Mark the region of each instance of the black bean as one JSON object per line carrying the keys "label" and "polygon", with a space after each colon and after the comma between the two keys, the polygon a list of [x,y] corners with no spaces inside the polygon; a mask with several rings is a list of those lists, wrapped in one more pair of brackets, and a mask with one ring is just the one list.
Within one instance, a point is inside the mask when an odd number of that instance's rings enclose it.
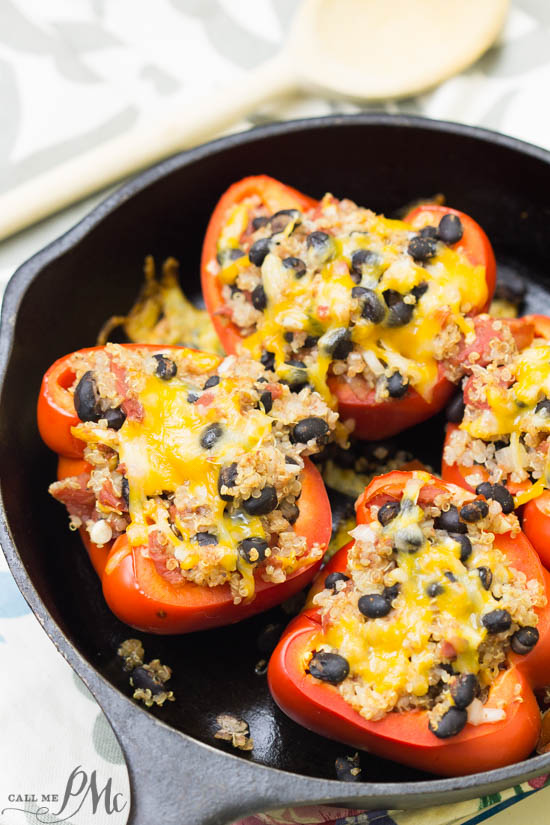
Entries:
{"label": "black bean", "polygon": [[260,282],[254,289],[251,294],[252,303],[255,309],[262,311],[266,308],[267,304],[267,296],[263,286]]}
{"label": "black bean", "polygon": [[187,396],[187,402],[191,404],[195,403],[198,399],[200,397],[200,393],[199,393],[195,391],[190,391]]}
{"label": "black bean", "polygon": [[268,548],[268,542],[259,537],[248,537],[239,542],[238,547],[239,554],[249,563],[259,563],[264,561],[266,557],[266,551]]}
{"label": "black bean", "polygon": [[306,243],[307,248],[316,251],[325,251],[330,243],[330,235],[324,232],[316,230],[312,232],[307,236]]}
{"label": "black bean", "polygon": [[214,545],[218,543],[217,537],[209,532],[204,531],[196,533],[193,537],[193,540],[197,542],[199,546],[203,546]]}
{"label": "black bean", "polygon": [[406,394],[409,387],[409,382],[403,378],[403,377],[397,370],[388,378],[386,384],[389,396],[397,399],[401,398]]}
{"label": "black bean", "polygon": [[295,504],[287,504],[282,508],[283,514],[286,519],[290,524],[294,524],[297,520],[300,514],[299,507]]}
{"label": "black bean", "polygon": [[265,413],[269,413],[271,411],[273,404],[273,397],[270,391],[266,390],[267,391],[262,392],[259,400],[264,409]]}
{"label": "black bean", "polygon": [[417,302],[418,302],[423,295],[428,291],[429,285],[427,282],[422,282],[417,285],[411,290],[411,294],[415,297]]}
{"label": "black bean", "polygon": [[402,552],[415,553],[421,548],[424,543],[424,536],[420,527],[416,524],[411,524],[396,530],[393,538],[394,542],[394,549]]}
{"label": "black bean", "polygon": [[296,221],[300,216],[300,212],[295,209],[282,209],[271,216],[270,221],[271,231],[275,234],[283,231],[290,221]]}
{"label": "black bean", "polygon": [[285,459],[285,463],[287,464],[299,466],[297,465],[300,463],[290,456],[286,456]]}
{"label": "black bean", "polygon": [[440,240],[447,244],[451,245],[457,243],[463,237],[463,226],[459,216],[452,214],[447,214],[442,217],[439,223],[437,235]]}
{"label": "black bean", "polygon": [[325,588],[331,589],[336,592],[336,586],[338,582],[342,582],[349,581],[350,577],[345,574],[341,572],[333,572],[326,577],[325,582]]}
{"label": "black bean", "polygon": [[433,226],[425,226],[418,233],[420,237],[435,239],[437,239],[438,234],[437,227]]}
{"label": "black bean", "polygon": [[261,491],[259,497],[251,497],[243,501],[243,507],[249,515],[265,515],[276,509],[278,504],[276,489],[273,486],[267,485]]}
{"label": "black bean", "polygon": [[87,371],[82,377],[75,388],[74,395],[74,406],[78,416],[81,421],[86,421],[97,422],[103,415],[99,405],[99,395],[94,377],[92,371]]}
{"label": "black bean", "polygon": [[256,383],[268,383],[268,379],[264,376],[260,376],[256,381]]}
{"label": "black bean", "polygon": [[536,627],[526,626],[517,630],[513,635],[511,639],[511,647],[514,652],[520,655],[525,655],[530,652],[539,640],[539,632]]}
{"label": "black bean", "polygon": [[482,482],[477,486],[475,491],[477,495],[481,495],[490,500],[493,486],[490,482]]}
{"label": "black bean", "polygon": [[455,672],[453,666],[449,663],[439,663],[438,667],[450,675],[454,675]]}
{"label": "black bean", "polygon": [[437,582],[432,582],[427,586],[426,591],[427,595],[431,598],[433,598],[443,593],[445,589],[441,583]]}
{"label": "black bean", "polygon": [[400,502],[396,501],[389,501],[381,506],[377,516],[379,523],[385,526],[395,518],[399,514],[400,508]]}
{"label": "black bean", "polygon": [[457,580],[456,576],[450,571],[445,571],[445,573],[444,574],[447,579],[452,582],[456,582]]}
{"label": "black bean", "polygon": [[129,506],[129,495],[130,497],[129,483],[128,479],[124,475],[121,482],[121,495],[124,503],[128,509]]}
{"label": "black bean", "polygon": [[450,688],[450,692],[457,708],[464,711],[468,707],[479,692],[479,683],[475,675],[470,673],[465,673],[457,676],[452,682]]}
{"label": "black bean", "polygon": [[256,266],[261,267],[265,258],[270,251],[272,243],[271,238],[261,238],[253,243],[249,250],[248,256],[251,263]]}
{"label": "black bean", "polygon": [[252,222],[252,227],[254,231],[256,231],[269,223],[270,220],[269,217],[263,216],[259,216],[254,218]]}
{"label": "black bean", "polygon": [[335,359],[340,360],[346,359],[354,347],[351,338],[351,331],[343,327],[329,331],[323,338],[322,344],[325,351]]}
{"label": "black bean", "polygon": [[226,493],[222,494],[221,491],[222,486],[229,488],[235,487],[238,470],[236,462],[221,468],[218,478],[218,492],[221,499],[229,502],[233,500],[233,495]]}
{"label": "black bean", "polygon": [[498,484],[491,484],[488,482],[482,482],[476,489],[476,493],[485,497],[485,498],[497,501],[501,506],[503,514],[507,514],[513,512],[514,508],[514,501],[512,496],[505,486]]}
{"label": "black bean", "polygon": [[335,771],[337,780],[347,782],[354,782],[361,781],[361,772],[360,767],[359,754],[357,753],[353,756],[337,757],[335,761]]}
{"label": "black bean", "polygon": [[177,365],[173,360],[162,354],[156,354],[153,356],[157,362],[155,374],[163,380],[171,380],[177,373]]}
{"label": "black bean", "polygon": [[399,301],[392,305],[387,314],[386,323],[388,327],[398,327],[403,326],[409,323],[414,312],[414,305],[406,303],[403,301]]}
{"label": "black bean", "polygon": [[315,651],[309,663],[308,671],[311,675],[320,680],[335,684],[342,682],[349,675],[349,664],[345,658],[338,654],[321,651]]}
{"label": "black bean", "polygon": [[260,360],[265,369],[271,371],[274,369],[275,363],[275,357],[274,353],[264,350],[261,356]]}
{"label": "black bean", "polygon": [[132,687],[136,688],[140,688],[144,690],[150,690],[152,695],[155,695],[166,691],[166,689],[163,682],[155,678],[149,670],[142,666],[138,666],[131,671],[130,680]]}
{"label": "black bean", "polygon": [[445,412],[447,421],[454,423],[460,423],[464,417],[465,405],[462,391],[459,391],[451,400],[447,406]]}
{"label": "black bean", "polygon": [[385,316],[386,311],[380,299],[372,289],[358,286],[352,289],[352,297],[359,301],[361,308],[361,316],[375,324],[381,323]]}
{"label": "black bean", "polygon": [[305,263],[302,259],[292,256],[290,256],[283,259],[282,263],[286,269],[290,269],[294,271],[295,278],[300,279],[306,274],[307,268]]}
{"label": "black bean", "polygon": [[434,527],[437,529],[444,530],[451,533],[467,533],[467,526],[460,521],[457,506],[451,505],[448,511],[442,511],[440,515],[434,521]]}
{"label": "black bean", "polygon": [[395,585],[385,587],[382,594],[385,599],[391,603],[399,594],[400,586],[399,584],[393,584]]}
{"label": "black bean", "polygon": [[310,348],[316,345],[319,339],[319,336],[307,335],[305,340],[304,343],[304,347],[306,348]]}
{"label": "black bean", "polygon": [[290,331],[286,331],[283,335],[285,341],[289,343],[293,341],[294,336],[294,332]]}
{"label": "black bean", "polygon": [[223,429],[219,423],[215,422],[206,427],[203,431],[200,438],[200,446],[207,450],[212,449],[223,433]]}
{"label": "black bean", "polygon": [[386,616],[392,608],[390,601],[380,594],[368,594],[360,597],[358,601],[358,610],[367,618],[378,618]]}
{"label": "black bean", "polygon": [[477,569],[480,580],[483,588],[488,591],[491,586],[493,577],[492,572],[488,567],[484,566],[477,567]]}
{"label": "black bean", "polygon": [[544,399],[538,402],[535,408],[535,413],[539,413],[544,415],[546,417],[550,415],[550,401],[548,398],[544,398]]}
{"label": "black bean", "polygon": [[488,514],[489,509],[486,500],[478,499],[464,505],[460,511],[460,518],[467,523],[475,523],[485,518]]}
{"label": "black bean", "polygon": [[218,263],[222,266],[226,266],[232,262],[243,257],[245,253],[242,249],[238,248],[229,248],[221,251],[217,253],[217,259]]}
{"label": "black bean", "polygon": [[451,706],[443,715],[435,727],[430,723],[429,728],[436,737],[443,739],[456,735],[464,728],[467,722],[467,712],[456,707]]}
{"label": "black bean", "polygon": [[310,390],[314,388],[309,384],[306,370],[302,373],[295,372],[289,380],[281,380],[280,383],[288,385],[291,392],[294,393],[299,393],[302,389],[306,387],[310,387]]}
{"label": "black bean", "polygon": [[436,251],[436,241],[429,237],[415,236],[410,240],[407,250],[408,254],[417,262],[425,262],[435,255]]}
{"label": "black bean", "polygon": [[374,266],[380,263],[380,256],[374,251],[366,249],[358,249],[353,252],[351,258],[351,277],[356,283],[360,283],[363,273],[363,266]]}
{"label": "black bean", "polygon": [[220,382],[220,378],[218,375],[214,375],[210,377],[209,377],[205,383],[203,389],[205,390],[213,387],[218,385]]}
{"label": "black bean", "polygon": [[299,392],[304,387],[308,385],[308,375],[306,366],[304,362],[297,359],[289,359],[284,363],[293,368],[288,377],[280,382],[286,384],[287,384],[292,392]]}
{"label": "black bean", "polygon": [[109,428],[116,430],[120,430],[126,419],[126,414],[120,406],[115,408],[110,408],[104,411],[101,416],[102,418],[106,419]]}
{"label": "black bean", "polygon": [[510,628],[512,621],[510,613],[506,610],[502,609],[496,609],[482,616],[482,622],[484,626],[490,634],[496,634],[504,632]]}
{"label": "black bean", "polygon": [[307,444],[312,438],[318,443],[323,443],[329,431],[328,424],[321,418],[312,416],[301,420],[295,425],[290,434],[290,441],[293,443],[298,443]]}
{"label": "black bean", "polygon": [[385,289],[382,294],[386,304],[389,308],[393,306],[402,300],[403,296],[399,291],[392,289]]}
{"label": "black bean", "polygon": [[464,534],[460,533],[449,533],[450,537],[460,545],[460,561],[464,563],[470,556],[472,552],[472,545],[470,540],[468,536]]}

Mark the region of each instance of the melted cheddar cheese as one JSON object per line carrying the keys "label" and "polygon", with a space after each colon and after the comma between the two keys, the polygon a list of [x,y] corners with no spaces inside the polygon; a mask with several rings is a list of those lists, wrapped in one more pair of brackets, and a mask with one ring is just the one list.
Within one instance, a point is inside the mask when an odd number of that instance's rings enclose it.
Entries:
{"label": "melted cheddar cheese", "polygon": [[[318,339],[316,347],[304,356],[309,381],[328,403],[334,403],[327,387],[327,376],[334,360],[330,352],[331,335],[337,330],[350,330],[353,350],[365,357],[363,376],[371,375],[371,386],[382,375],[398,370],[425,399],[430,400],[438,376],[440,363],[456,343],[458,335],[473,332],[473,325],[466,315],[484,304],[488,295],[483,266],[471,266],[461,248],[452,249],[439,242],[435,255],[424,264],[416,263],[406,250],[415,231],[403,222],[386,218],[356,207],[352,217],[339,210],[339,204],[328,194],[322,201],[319,214],[299,216],[290,221],[284,230],[271,238],[272,245],[260,268],[252,266],[244,248],[259,237],[267,237],[265,228],[246,236],[255,205],[242,203],[230,210],[218,241],[218,259],[226,262],[220,267],[211,262],[222,284],[239,286],[241,276],[250,277],[251,272],[259,274],[267,301],[253,331],[243,338],[243,346],[258,360],[264,350],[274,354],[276,372],[284,380],[288,371],[286,363],[292,355],[284,334],[301,333]],[[360,286],[372,290],[383,308],[386,319],[376,324],[361,315],[361,308],[351,292],[358,282],[351,277],[352,255],[359,250],[370,250],[372,261],[363,265]],[[387,309],[384,294],[389,290],[396,291],[414,310],[408,323],[393,327],[387,322]],[[320,255],[307,248],[307,235],[317,229],[331,233],[327,251]],[[282,263],[287,255],[298,256],[308,265],[305,275],[298,277]],[[446,347],[440,336],[452,325],[458,331]],[[224,250],[240,248],[243,256],[233,261],[223,257]],[[417,297],[412,290],[426,284],[428,289]]]}
{"label": "melted cheddar cheese", "polygon": [[[488,631],[482,621],[484,615],[505,606],[512,614],[513,620],[521,615],[536,623],[530,594],[526,593],[520,576],[518,585],[505,557],[495,546],[493,529],[517,528],[516,516],[510,516],[506,525],[500,525],[490,517],[467,528],[473,552],[461,562],[461,546],[454,536],[441,529],[434,529],[433,517],[418,505],[418,496],[427,475],[416,471],[405,487],[398,514],[383,527],[377,520],[354,529],[355,544],[348,554],[347,575],[351,578],[336,593],[326,590],[313,599],[321,607],[323,629],[309,644],[309,657],[316,650],[335,651],[349,664],[349,676],[339,687],[345,698],[367,719],[376,719],[398,706],[403,709],[413,706],[431,707],[446,696],[448,677],[439,665],[451,662],[454,673],[475,674],[482,687],[490,684],[498,667],[505,657],[503,652],[495,658],[487,653]],[[384,587],[399,585],[388,613],[380,618],[366,618],[358,608],[358,598],[367,593],[382,593]],[[412,529],[423,540],[415,551],[402,549],[399,538]],[[492,580],[488,590],[484,587],[479,568],[491,570]],[[469,497],[457,489],[453,501],[459,508]],[[438,505],[449,508],[452,499],[448,493]],[[440,695],[437,700],[428,692],[437,685]],[[504,635],[501,639],[501,652],[506,650]]]}
{"label": "melted cheddar cheese", "polygon": [[[192,577],[195,570],[208,578],[209,568],[218,576],[212,584],[228,579],[238,571],[238,598],[251,598],[254,593],[254,572],[257,560],[238,548],[243,539],[263,540],[266,558],[279,581],[322,554],[321,547],[308,548],[304,538],[296,535],[294,545],[292,528],[278,508],[288,500],[291,506],[300,493],[301,454],[307,445],[291,445],[283,425],[274,431],[275,419],[266,412],[258,397],[267,389],[281,400],[276,401],[289,427],[306,416],[309,401],[314,412],[329,411],[320,399],[303,397],[304,411],[297,408],[292,398],[290,414],[283,405],[290,394],[288,388],[265,382],[262,366],[233,357],[220,364],[216,357],[198,353],[181,357],[193,360],[193,372],[186,371],[184,362],[168,380],[156,374],[157,362],[151,354],[140,355],[109,344],[106,350],[114,361],[119,358],[129,384],[135,387],[134,402],[139,402],[141,414],[128,416],[117,431],[106,426],[107,420],[81,423],[72,429],[73,434],[88,444],[90,462],[100,468],[93,471],[103,481],[106,469],[101,466],[105,446],[113,450],[127,484],[129,517],[126,532],[130,546],[146,548],[161,547],[171,566]],[[266,485],[277,491],[277,500],[268,512],[276,511],[277,529],[271,527],[270,515],[248,513],[245,500],[254,500]],[[234,467],[229,501],[220,495],[221,470]],[[280,548],[278,531],[287,531],[284,553]],[[99,374],[102,386],[109,386],[108,373]],[[215,375],[216,382],[205,389],[206,379]],[[109,506],[102,505],[99,497],[97,508],[108,514]],[[197,540],[207,535],[206,547]],[[307,452],[315,451],[310,442]],[[173,350],[165,357],[175,357]]]}

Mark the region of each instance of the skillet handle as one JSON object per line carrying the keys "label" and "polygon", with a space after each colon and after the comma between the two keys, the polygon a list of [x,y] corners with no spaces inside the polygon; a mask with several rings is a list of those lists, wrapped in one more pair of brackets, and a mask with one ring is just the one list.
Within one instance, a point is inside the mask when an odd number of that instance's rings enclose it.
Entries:
{"label": "skillet handle", "polygon": [[[94,673],[88,681],[88,668],[78,672],[103,709],[118,739],[126,760],[130,779],[131,795],[128,825],[151,825],[154,821],[168,825],[231,825],[247,815],[291,804],[326,801],[326,785],[318,780],[305,780],[248,761],[200,743],[166,725],[140,706],[135,704]],[[355,789],[350,788],[351,797]]]}

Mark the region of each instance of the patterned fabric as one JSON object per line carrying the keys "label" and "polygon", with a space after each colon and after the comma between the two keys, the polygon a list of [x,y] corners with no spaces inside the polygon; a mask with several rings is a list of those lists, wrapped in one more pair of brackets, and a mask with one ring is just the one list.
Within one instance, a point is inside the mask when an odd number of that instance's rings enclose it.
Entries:
{"label": "patterned fabric", "polygon": [[[158,0],[153,4],[127,0],[0,0],[0,193],[134,125],[151,121],[163,107],[184,107],[222,85],[236,83],[255,67],[276,53],[287,32],[298,0]],[[125,825],[129,810],[130,792],[126,767],[114,735],[93,698],[50,643],[20,595],[0,555],[0,670],[4,675],[0,704],[0,825],[53,821],[68,781],[88,787],[94,770],[97,788],[109,787],[121,810],[65,809],[61,817],[70,825]],[[490,127],[550,148],[550,132],[540,104],[547,99],[550,76],[550,5],[547,0],[515,0],[502,39],[473,67],[428,94],[396,103],[356,106],[345,102],[300,95],[252,114],[249,125],[276,119],[384,108],[388,112],[415,113]],[[249,816],[238,825],[460,825],[477,823],[546,785],[546,777],[501,793],[468,802],[415,812],[358,811],[340,808],[305,807]],[[16,266],[79,219],[98,198],[94,198],[17,236],[0,247],[0,292]],[[10,802],[10,795],[37,798]],[[41,795],[61,797],[57,802],[43,800]],[[542,790],[541,801],[550,791]]]}

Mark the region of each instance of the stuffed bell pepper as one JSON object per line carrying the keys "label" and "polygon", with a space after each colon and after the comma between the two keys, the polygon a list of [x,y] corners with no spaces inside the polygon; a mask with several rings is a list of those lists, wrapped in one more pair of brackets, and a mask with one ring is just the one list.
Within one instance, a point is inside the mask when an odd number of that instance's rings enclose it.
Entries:
{"label": "stuffed bell pepper", "polygon": [[50,486],[50,493],[68,508],[71,529],[79,529],[101,580],[107,604],[121,620],[141,630],[160,633],[180,633],[234,622],[281,602],[307,584],[319,567],[331,533],[331,513],[322,478],[307,456],[318,452],[335,433],[343,445],[347,434],[320,396],[306,387],[298,396],[267,373],[261,364],[243,356],[222,358],[179,347],[110,344],[73,353],[57,361],[44,376],[38,404],[38,424],[44,442],[60,455],[57,481]]}
{"label": "stuffed bell pepper", "polygon": [[546,565],[550,563],[550,318],[534,314],[512,322],[521,333],[516,335],[519,345],[484,367],[476,367],[472,376],[466,380],[463,390],[450,407],[443,457],[443,477],[489,498],[497,498],[507,511],[517,508],[525,532]]}
{"label": "stuffed bell pepper", "polygon": [[374,480],[357,501],[357,526],[351,533],[354,541],[339,551],[317,578],[303,613],[291,622],[270,660],[268,679],[274,699],[291,718],[318,733],[393,760],[437,774],[458,775],[487,770],[521,760],[533,750],[540,730],[540,714],[533,690],[550,681],[550,609],[547,604],[549,577],[513,513],[506,513],[497,499],[486,499],[420,471],[391,473]]}
{"label": "stuffed bell pepper", "polygon": [[476,348],[482,352],[484,329],[477,326],[475,317],[488,308],[495,287],[495,259],[485,232],[468,215],[436,204],[417,207],[403,221],[389,220],[346,199],[339,200],[328,193],[318,202],[267,176],[245,178],[228,189],[216,206],[206,233],[201,264],[203,295],[226,352],[247,351],[294,391],[310,384],[343,419],[355,422],[355,435],[372,440],[382,439],[430,417],[447,403],[462,372],[464,340],[474,338]]}

